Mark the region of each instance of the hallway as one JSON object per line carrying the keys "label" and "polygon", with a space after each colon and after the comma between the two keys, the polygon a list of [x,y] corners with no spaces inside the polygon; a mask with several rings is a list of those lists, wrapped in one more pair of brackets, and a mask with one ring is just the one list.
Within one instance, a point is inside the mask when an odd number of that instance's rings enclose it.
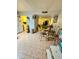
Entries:
{"label": "hallway", "polygon": [[46,48],[50,47],[48,46],[52,44],[52,41],[46,41],[46,38],[42,37],[40,32],[34,33],[35,34],[27,33],[23,32],[23,33],[18,34],[17,47],[18,45],[17,50],[17,55],[18,53],[17,58],[18,59],[47,59],[46,52]]}

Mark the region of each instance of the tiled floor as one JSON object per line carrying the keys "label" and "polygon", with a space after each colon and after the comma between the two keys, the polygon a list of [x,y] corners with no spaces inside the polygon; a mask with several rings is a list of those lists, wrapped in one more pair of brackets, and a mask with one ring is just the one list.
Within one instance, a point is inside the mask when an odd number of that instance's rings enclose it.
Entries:
{"label": "tiled floor", "polygon": [[18,53],[17,51],[17,59],[47,59],[46,52],[46,48],[50,47],[48,46],[52,44],[52,41],[46,41],[46,38],[42,37],[40,33],[40,32],[34,34],[28,33],[22,32],[24,33],[18,34],[17,47],[18,45],[17,49]]}

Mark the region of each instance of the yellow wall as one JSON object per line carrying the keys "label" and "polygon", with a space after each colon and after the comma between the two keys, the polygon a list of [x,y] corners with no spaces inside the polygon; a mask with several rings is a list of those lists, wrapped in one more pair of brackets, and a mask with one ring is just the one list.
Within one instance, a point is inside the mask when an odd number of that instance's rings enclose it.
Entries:
{"label": "yellow wall", "polygon": [[22,25],[26,25],[22,23],[24,22],[27,22],[27,16],[21,16],[21,21]]}
{"label": "yellow wall", "polygon": [[49,21],[48,25],[49,23],[49,25],[53,24],[53,17],[52,19],[48,18],[39,17],[38,22],[38,24],[42,25],[44,23],[42,22]]}
{"label": "yellow wall", "polygon": [[[24,27],[24,31],[28,32],[27,31],[27,24],[28,26],[27,21],[27,16],[20,16],[21,20],[22,27],[23,25]],[[25,22],[26,22],[26,24],[22,23]]]}
{"label": "yellow wall", "polygon": [[[48,25],[53,25],[53,18],[49,18],[39,17],[38,22],[39,25],[43,25],[43,22],[48,21],[49,22]],[[42,30],[41,26],[40,29],[38,26],[38,30]]]}
{"label": "yellow wall", "polygon": [[53,25],[53,18],[51,18],[51,20],[50,24]]}

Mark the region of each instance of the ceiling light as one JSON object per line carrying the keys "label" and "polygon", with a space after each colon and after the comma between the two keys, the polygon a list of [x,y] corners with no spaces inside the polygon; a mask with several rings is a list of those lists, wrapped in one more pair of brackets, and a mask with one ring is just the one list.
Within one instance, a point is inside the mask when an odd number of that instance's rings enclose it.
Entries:
{"label": "ceiling light", "polygon": [[48,13],[48,11],[42,11],[42,13]]}

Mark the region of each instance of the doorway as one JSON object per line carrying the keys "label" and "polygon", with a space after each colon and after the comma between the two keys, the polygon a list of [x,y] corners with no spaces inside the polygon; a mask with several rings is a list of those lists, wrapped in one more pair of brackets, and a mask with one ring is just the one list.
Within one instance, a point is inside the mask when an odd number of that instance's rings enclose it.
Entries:
{"label": "doorway", "polygon": [[23,31],[28,32],[29,32],[29,28],[27,16],[20,16],[21,20],[21,24],[23,29]]}
{"label": "doorway", "polygon": [[42,30],[47,29],[50,24],[51,26],[51,17],[39,17],[38,22],[38,30]]}

